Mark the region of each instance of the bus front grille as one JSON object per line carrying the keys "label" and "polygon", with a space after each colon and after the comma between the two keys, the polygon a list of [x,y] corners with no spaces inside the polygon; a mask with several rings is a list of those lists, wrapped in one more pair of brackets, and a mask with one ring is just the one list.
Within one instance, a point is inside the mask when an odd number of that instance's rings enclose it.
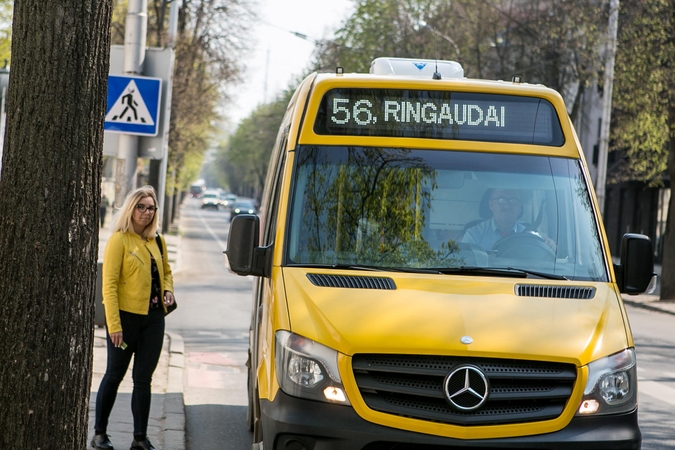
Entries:
{"label": "bus front grille", "polygon": [[[569,364],[522,360],[415,355],[356,354],[352,361],[354,375],[361,395],[370,409],[388,414],[440,423],[468,426],[523,423],[553,419],[561,414],[572,392],[576,378],[576,366]],[[466,408],[454,397],[450,399],[452,387],[446,388],[446,380],[452,372],[462,383],[463,371],[483,374],[487,384],[483,402],[477,407],[472,403]]]}

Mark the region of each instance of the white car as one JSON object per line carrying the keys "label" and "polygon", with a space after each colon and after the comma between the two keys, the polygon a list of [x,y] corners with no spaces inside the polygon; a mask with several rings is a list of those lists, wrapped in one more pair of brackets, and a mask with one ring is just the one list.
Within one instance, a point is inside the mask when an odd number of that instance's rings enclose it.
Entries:
{"label": "white car", "polygon": [[220,196],[218,191],[206,191],[203,195],[201,208],[204,209],[209,208],[217,210],[219,209],[220,201]]}

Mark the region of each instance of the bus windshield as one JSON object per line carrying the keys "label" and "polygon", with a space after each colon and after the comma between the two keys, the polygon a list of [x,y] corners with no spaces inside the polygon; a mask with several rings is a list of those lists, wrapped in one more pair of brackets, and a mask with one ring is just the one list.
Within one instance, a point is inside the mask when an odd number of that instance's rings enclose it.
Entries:
{"label": "bus windshield", "polygon": [[578,160],[541,156],[436,150],[342,146],[303,145],[297,148],[291,209],[286,244],[286,265],[355,265],[393,270],[400,269],[427,269],[451,272],[461,268],[508,268],[554,275],[572,280],[607,281],[608,275],[588,190]]}

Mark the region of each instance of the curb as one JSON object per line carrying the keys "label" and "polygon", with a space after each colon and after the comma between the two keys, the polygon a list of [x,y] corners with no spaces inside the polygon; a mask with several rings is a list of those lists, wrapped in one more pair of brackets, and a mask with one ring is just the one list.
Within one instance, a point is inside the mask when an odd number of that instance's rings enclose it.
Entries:
{"label": "curb", "polygon": [[170,234],[168,233],[164,234],[165,241],[167,246],[168,260],[171,265],[172,272],[174,275],[180,272],[182,268],[181,242],[182,238],[182,229],[179,228],[176,234]]}
{"label": "curb", "polygon": [[185,414],[183,388],[184,352],[184,343],[183,338],[179,335],[174,333],[167,332],[165,333],[170,339],[169,350],[168,383],[165,394],[165,409],[164,450],[185,450]]}
{"label": "curb", "polygon": [[652,304],[638,301],[628,300],[626,298],[622,298],[624,303],[631,306],[648,310],[655,312],[666,313],[666,314],[675,315],[675,311],[670,310],[668,309],[655,306],[652,306]]}

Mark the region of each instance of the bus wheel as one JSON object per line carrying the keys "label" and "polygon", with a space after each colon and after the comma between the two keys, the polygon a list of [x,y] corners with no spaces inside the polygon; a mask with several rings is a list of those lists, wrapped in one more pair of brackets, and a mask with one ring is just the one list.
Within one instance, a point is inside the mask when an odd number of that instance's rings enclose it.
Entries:
{"label": "bus wheel", "polygon": [[249,367],[248,371],[247,384],[248,401],[247,416],[247,424],[249,431],[254,431],[255,411],[255,393],[253,387],[253,382],[252,377],[251,370]]}

